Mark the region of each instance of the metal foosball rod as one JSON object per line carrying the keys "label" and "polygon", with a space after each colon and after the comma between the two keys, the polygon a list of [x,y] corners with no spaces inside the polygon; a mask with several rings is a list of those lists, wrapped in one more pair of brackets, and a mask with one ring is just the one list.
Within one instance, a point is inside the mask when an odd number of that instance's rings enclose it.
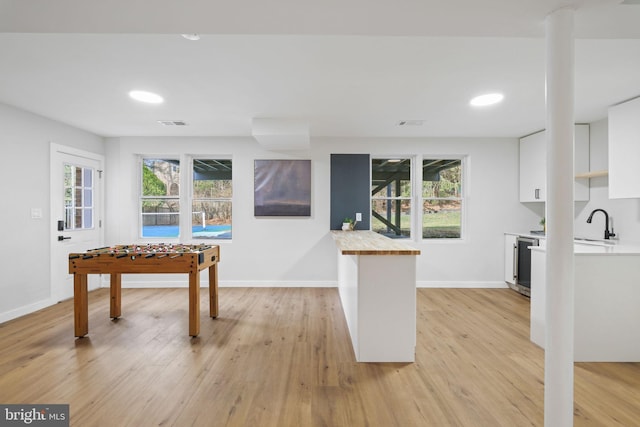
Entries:
{"label": "metal foosball rod", "polygon": [[107,246],[108,247],[104,247],[93,249],[88,250],[88,252],[99,252],[103,253],[108,251],[112,248]]}

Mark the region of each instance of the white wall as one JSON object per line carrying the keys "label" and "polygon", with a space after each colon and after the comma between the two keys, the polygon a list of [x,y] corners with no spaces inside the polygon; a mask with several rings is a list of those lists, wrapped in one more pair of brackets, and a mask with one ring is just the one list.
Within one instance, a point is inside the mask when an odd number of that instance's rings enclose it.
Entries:
{"label": "white wall", "polygon": [[[601,213],[595,214],[591,224],[586,223],[586,220],[593,209],[600,208],[605,209],[613,220],[615,231],[620,241],[640,242],[640,199],[609,199],[608,192],[608,177],[590,178],[590,201],[583,203],[577,203],[575,211],[575,235],[589,238],[602,239],[604,235],[605,216]],[[590,124],[590,171],[608,170],[608,121],[604,119]]]}
{"label": "white wall", "polygon": [[[262,149],[252,138],[169,138],[137,137],[104,139],[90,133],[4,105],[0,105],[0,144],[5,162],[0,170],[1,193],[5,208],[0,211],[5,243],[0,250],[3,278],[0,282],[0,322],[51,305],[49,275],[51,227],[49,188],[49,143],[53,142],[105,155],[105,243],[110,244],[137,241],[137,155],[189,154],[230,155],[234,161],[234,241],[221,243],[222,257],[220,277],[222,286],[335,286],[337,278],[335,245],[329,235],[330,153],[369,153],[375,155],[469,155],[469,180],[467,206],[466,238],[462,241],[415,243],[423,251],[418,260],[417,277],[419,286],[503,286],[503,232],[535,228],[539,217],[535,210],[518,202],[518,144],[516,139],[369,138],[365,139],[312,138],[311,149],[301,152],[273,152]],[[254,218],[253,213],[253,161],[260,158],[303,158],[312,160],[312,216],[308,218]],[[186,277],[144,276],[129,275],[124,277],[125,285],[146,286],[173,286],[186,284]],[[42,208],[43,219],[31,219],[31,208]],[[621,230],[628,228],[621,219],[616,223]]]}
{"label": "white wall", "polygon": [[[234,173],[233,242],[221,242],[220,286],[336,286],[337,274],[335,245],[329,235],[330,153],[369,153],[373,155],[398,155],[417,154],[440,155],[469,155],[469,176],[466,238],[462,241],[415,243],[423,251],[418,260],[417,280],[420,286],[503,286],[503,232],[518,230],[537,224],[538,215],[518,202],[518,139],[454,139],[312,138],[310,150],[295,152],[275,152],[264,150],[251,138],[176,138],[130,137],[108,139],[106,145],[106,244],[138,241],[137,155],[232,155]],[[257,218],[253,216],[253,160],[260,159],[300,158],[312,160],[312,214],[310,218]],[[124,286],[165,286],[186,285],[186,278],[150,276],[124,276]]]}
{"label": "white wall", "polygon": [[[2,275],[0,282],[0,322],[24,314],[51,304],[50,297],[50,248],[51,230],[49,186],[50,154],[50,142],[70,146],[97,153],[103,154],[103,141],[100,137],[77,129],[0,103],[0,144],[3,162],[0,171],[0,195],[3,207],[0,211],[0,222],[3,226],[3,238],[0,247],[0,259]],[[31,219],[31,208],[40,208],[43,214],[41,219]]]}
{"label": "white wall", "polygon": [[[188,154],[192,155],[233,156],[233,242],[220,242],[221,254],[220,277],[221,285],[234,286],[334,286],[337,276],[333,242],[328,234],[329,226],[329,156],[314,150],[298,154],[271,152],[261,149],[253,138],[148,138],[116,138],[107,140],[106,213],[105,244],[141,241],[138,235],[138,154],[159,156]],[[310,218],[256,218],[253,214],[253,161],[258,158],[282,159],[287,158],[303,158],[312,160],[312,213]],[[123,277],[123,286],[175,286],[178,279],[181,285],[186,284],[186,277],[129,275]]]}

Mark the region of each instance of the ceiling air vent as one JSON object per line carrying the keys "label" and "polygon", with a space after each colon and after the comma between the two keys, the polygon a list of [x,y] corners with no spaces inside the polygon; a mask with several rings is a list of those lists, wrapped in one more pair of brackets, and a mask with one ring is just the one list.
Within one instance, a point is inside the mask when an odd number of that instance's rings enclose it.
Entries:
{"label": "ceiling air vent", "polygon": [[184,121],[176,120],[177,121],[167,120],[158,120],[158,124],[159,123],[165,126],[185,126],[188,124]]}
{"label": "ceiling air vent", "polygon": [[424,124],[425,120],[402,120],[396,123],[397,126],[421,126]]}

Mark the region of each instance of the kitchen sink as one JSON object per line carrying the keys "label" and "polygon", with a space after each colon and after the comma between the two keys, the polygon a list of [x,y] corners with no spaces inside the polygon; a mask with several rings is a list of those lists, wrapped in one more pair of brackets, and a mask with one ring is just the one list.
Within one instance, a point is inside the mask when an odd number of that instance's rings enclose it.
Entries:
{"label": "kitchen sink", "polygon": [[606,246],[615,245],[617,241],[613,240],[597,239],[581,237],[574,237],[574,242],[576,243],[585,244],[589,244],[602,246]]}

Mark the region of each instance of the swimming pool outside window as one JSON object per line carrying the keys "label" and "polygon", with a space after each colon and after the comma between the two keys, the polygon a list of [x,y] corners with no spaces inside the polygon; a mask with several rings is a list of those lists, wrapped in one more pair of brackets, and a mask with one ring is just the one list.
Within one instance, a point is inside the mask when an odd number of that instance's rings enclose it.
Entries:
{"label": "swimming pool outside window", "polygon": [[141,179],[141,191],[140,209],[142,225],[141,234],[143,238],[175,238],[179,237],[180,203],[180,160],[171,159],[143,158],[142,162]]}
{"label": "swimming pool outside window", "polygon": [[193,158],[193,165],[192,237],[198,239],[231,239],[232,235],[232,159],[209,159]]}

